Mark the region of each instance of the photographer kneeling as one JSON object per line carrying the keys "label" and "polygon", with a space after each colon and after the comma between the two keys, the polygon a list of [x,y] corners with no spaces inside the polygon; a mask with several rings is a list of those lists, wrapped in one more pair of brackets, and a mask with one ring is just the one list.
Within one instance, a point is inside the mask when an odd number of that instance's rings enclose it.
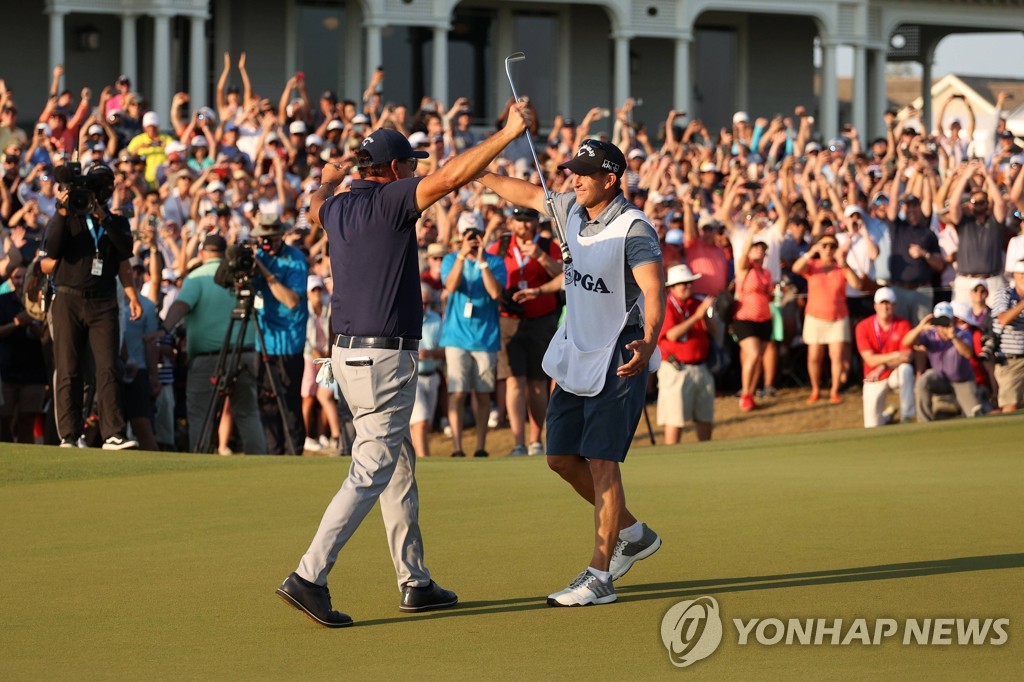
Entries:
{"label": "photographer kneeling", "polygon": [[138,448],[137,442],[124,438],[125,422],[118,398],[117,354],[120,346],[119,317],[116,282],[119,277],[127,296],[132,321],[143,313],[128,263],[132,250],[131,229],[127,218],[109,213],[106,206],[113,193],[114,173],[105,166],[95,166],[83,177],[78,163],[69,163],[59,169],[58,209],[48,224],[44,241],[47,269],[53,276],[56,292],[52,307],[52,327],[55,371],[54,390],[55,416],[61,447],[84,447],[83,398],[83,368],[86,352],[91,349],[95,363],[95,383],[100,427],[104,449]]}
{"label": "photographer kneeling", "polygon": [[[259,381],[260,391],[259,401],[268,453],[302,455],[306,436],[302,413],[301,381],[304,369],[304,352],[308,314],[306,291],[308,267],[304,254],[296,248],[283,243],[285,227],[276,214],[261,214],[258,224],[250,236],[258,242],[256,266],[260,278],[256,280],[258,294],[262,295],[263,305],[259,310],[257,321],[265,343],[266,362],[261,364]],[[269,372],[274,372],[284,409],[279,410]],[[291,449],[286,443],[284,424],[291,439]]]}

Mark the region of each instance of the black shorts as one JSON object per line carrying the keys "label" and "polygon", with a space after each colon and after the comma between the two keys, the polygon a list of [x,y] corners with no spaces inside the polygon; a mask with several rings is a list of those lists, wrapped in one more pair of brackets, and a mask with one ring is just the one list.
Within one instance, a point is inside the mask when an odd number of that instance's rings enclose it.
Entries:
{"label": "black shorts", "polygon": [[558,319],[557,313],[552,313],[541,317],[521,319],[513,336],[509,339],[506,347],[510,376],[517,377],[525,377],[532,380],[546,380],[547,376],[542,369],[542,361],[549,344],[557,329]]}
{"label": "black shorts", "polygon": [[646,371],[632,377],[618,377],[617,368],[633,357],[633,352],[625,348],[626,344],[643,337],[643,329],[632,327],[620,335],[611,359],[602,391],[594,397],[583,397],[564,391],[557,383],[550,399],[546,418],[547,438],[546,452],[550,455],[570,455],[619,462],[624,461],[642,414],[645,401],[648,376]]}
{"label": "black shorts", "polygon": [[738,341],[742,340],[749,337],[755,337],[766,342],[772,339],[772,321],[756,322],[741,320],[734,320],[732,324],[732,330]]}

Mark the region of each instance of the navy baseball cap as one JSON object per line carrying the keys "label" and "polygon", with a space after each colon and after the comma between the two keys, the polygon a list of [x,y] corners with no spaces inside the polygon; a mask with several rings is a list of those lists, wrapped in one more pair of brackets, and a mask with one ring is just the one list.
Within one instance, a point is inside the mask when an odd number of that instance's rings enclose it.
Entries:
{"label": "navy baseball cap", "polygon": [[374,165],[389,163],[394,160],[402,160],[412,158],[428,158],[430,153],[420,150],[414,150],[406,137],[397,131],[392,129],[382,128],[374,131],[364,139],[361,145],[363,150],[368,152]]}
{"label": "navy baseball cap", "polygon": [[588,176],[600,171],[609,172],[621,177],[626,166],[626,160],[621,150],[613,144],[599,140],[587,140],[580,147],[575,157],[571,160],[558,166],[561,169],[567,169],[578,175]]}

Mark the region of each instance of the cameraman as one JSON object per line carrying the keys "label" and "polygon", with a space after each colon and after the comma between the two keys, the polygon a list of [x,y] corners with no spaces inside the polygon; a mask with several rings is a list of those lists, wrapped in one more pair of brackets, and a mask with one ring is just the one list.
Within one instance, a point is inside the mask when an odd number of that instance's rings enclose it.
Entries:
{"label": "cameraman", "polygon": [[[198,444],[207,411],[210,407],[216,385],[219,354],[223,346],[236,304],[234,293],[214,282],[214,276],[224,258],[227,244],[223,236],[212,234],[204,239],[200,252],[201,266],[192,271],[184,280],[180,293],[165,317],[164,331],[173,329],[184,317],[189,364],[186,390],[190,449],[194,450]],[[230,408],[247,454],[261,454],[267,451],[257,403],[257,358],[254,348],[254,330],[250,324],[242,343],[240,369],[230,394]]]}
{"label": "cameraman", "polygon": [[[262,296],[263,306],[259,311],[257,321],[264,338],[267,361],[260,366],[260,409],[269,454],[282,454],[290,451],[297,455],[302,455],[306,434],[302,413],[301,379],[303,375],[305,342],[308,311],[306,292],[308,269],[306,258],[297,248],[284,244],[283,236],[285,229],[277,214],[262,213],[251,237],[257,241],[256,266],[261,277],[257,282],[257,291]],[[279,412],[268,372],[274,372],[278,380],[285,411]],[[285,442],[284,422],[288,427],[292,443],[291,449]]]}
{"label": "cameraman", "polygon": [[46,256],[53,261],[53,276],[56,293],[51,310],[55,373],[55,417],[62,447],[74,447],[83,434],[83,391],[82,362],[87,349],[91,349],[95,363],[95,382],[103,449],[133,449],[139,444],[124,437],[125,421],[119,404],[116,358],[120,343],[116,280],[120,278],[129,302],[131,320],[137,320],[143,312],[127,262],[132,252],[132,236],[127,218],[108,213],[106,205],[113,192],[113,172],[105,166],[94,166],[83,179],[70,164],[58,193],[58,208],[47,227],[44,242]]}

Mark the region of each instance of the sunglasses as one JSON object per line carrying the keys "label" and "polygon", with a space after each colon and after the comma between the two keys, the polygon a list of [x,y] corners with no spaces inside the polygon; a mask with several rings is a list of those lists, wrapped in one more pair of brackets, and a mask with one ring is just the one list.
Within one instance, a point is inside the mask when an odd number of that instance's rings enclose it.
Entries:
{"label": "sunglasses", "polygon": [[831,242],[824,242],[826,243],[822,243],[821,247],[824,249],[830,250],[834,250],[838,248],[838,244]]}

